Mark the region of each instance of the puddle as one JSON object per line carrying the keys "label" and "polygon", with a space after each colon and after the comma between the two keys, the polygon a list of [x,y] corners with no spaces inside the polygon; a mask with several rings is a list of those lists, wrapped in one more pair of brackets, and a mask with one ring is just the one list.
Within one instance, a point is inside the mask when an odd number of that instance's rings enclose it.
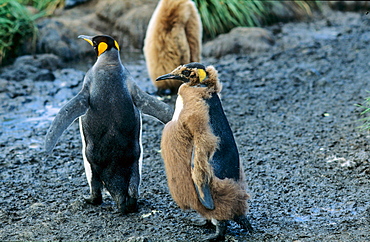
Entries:
{"label": "puddle", "polygon": [[[29,145],[29,148],[35,148],[40,147],[40,143],[44,141],[32,139],[34,131],[47,130],[51,122],[54,118],[59,109],[51,106],[51,104],[36,110],[32,112],[31,110],[25,109],[20,110],[16,113],[11,114],[11,116],[7,116],[3,118],[2,123],[2,133],[0,133],[0,143],[7,141],[11,143],[12,145],[16,142],[20,142]],[[26,117],[30,115],[31,113],[32,117]]]}

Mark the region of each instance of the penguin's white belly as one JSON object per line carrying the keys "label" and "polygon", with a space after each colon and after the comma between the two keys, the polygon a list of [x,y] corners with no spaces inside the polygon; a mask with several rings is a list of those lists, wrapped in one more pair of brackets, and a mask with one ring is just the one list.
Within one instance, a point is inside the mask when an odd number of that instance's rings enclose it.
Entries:
{"label": "penguin's white belly", "polygon": [[184,105],[183,104],[183,99],[179,94],[176,101],[176,103],[175,110],[173,116],[172,121],[177,121],[179,118],[179,116],[182,110]]}
{"label": "penguin's white belly", "polygon": [[142,168],[143,154],[142,137],[142,115],[140,111],[140,128],[139,139],[140,149],[139,166],[139,185],[140,185],[142,174]]}
{"label": "penguin's white belly", "polygon": [[82,152],[84,164],[85,171],[86,177],[88,181],[90,188],[90,193],[92,189],[91,185],[92,177],[92,173],[91,166],[88,160],[87,161],[86,152],[86,144],[84,135],[82,125],[82,120],[80,116],[79,121],[79,125],[82,142]]}

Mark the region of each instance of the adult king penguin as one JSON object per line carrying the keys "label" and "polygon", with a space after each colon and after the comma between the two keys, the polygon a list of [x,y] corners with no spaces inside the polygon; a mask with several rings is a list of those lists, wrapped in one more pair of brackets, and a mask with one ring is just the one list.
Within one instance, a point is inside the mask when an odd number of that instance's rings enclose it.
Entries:
{"label": "adult king penguin", "polygon": [[175,79],[183,82],[179,89],[175,112],[171,121],[167,123],[163,131],[161,143],[162,155],[165,165],[169,189],[173,198],[181,209],[194,209],[204,217],[216,224],[216,234],[208,239],[212,241],[224,240],[227,227],[227,220],[234,220],[247,230],[252,231],[251,226],[245,215],[248,209],[246,187],[243,171],[234,137],[222,107],[218,94],[221,88],[217,72],[213,66],[206,67],[199,63],[192,63],[181,65],[170,73],[158,77],[157,81],[169,79]]}
{"label": "adult king penguin", "polygon": [[199,13],[193,1],[189,0],[160,0],[150,20],[147,30],[143,50],[149,75],[152,82],[157,88],[157,93],[160,95],[166,93],[166,90],[170,90],[171,94],[176,94],[179,87],[182,83],[178,80],[170,79],[156,83],[155,79],[159,76],[168,73],[180,65],[192,62],[199,62],[201,57],[202,31],[202,25]]}
{"label": "adult king penguin", "polygon": [[165,123],[171,119],[172,111],[168,106],[142,91],[138,88],[125,68],[121,63],[118,43],[111,37],[106,35],[88,36],[78,36],[92,45],[97,56],[97,61],[87,73],[84,79],[82,90],[59,111],[46,135],[45,149],[49,155],[61,134],[78,117],[83,145],[82,151],[86,175],[90,188],[90,198],[86,199],[86,202],[97,205],[102,203],[102,193],[103,186],[107,189],[117,204],[119,212],[123,214],[136,211],[141,177],[142,150],[141,139],[142,127],[141,122],[142,118],[140,110],[157,118]]}

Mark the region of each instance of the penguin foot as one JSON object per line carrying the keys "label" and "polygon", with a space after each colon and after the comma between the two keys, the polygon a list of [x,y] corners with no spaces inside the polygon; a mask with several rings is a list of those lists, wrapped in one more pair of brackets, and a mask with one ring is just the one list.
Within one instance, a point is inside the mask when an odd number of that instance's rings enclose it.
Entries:
{"label": "penguin foot", "polygon": [[227,228],[227,221],[218,221],[217,225],[216,226],[216,233],[213,235],[209,237],[204,241],[207,241],[212,242],[223,241],[225,240],[225,236]]}
{"label": "penguin foot", "polygon": [[253,232],[253,228],[250,223],[246,216],[244,215],[240,215],[242,216],[238,216],[234,218],[234,221],[239,224],[242,228],[247,230],[250,234],[251,233]]}
{"label": "penguin foot", "polygon": [[119,204],[118,203],[118,208],[119,212],[123,215],[130,213],[133,213],[138,211],[137,200],[138,199],[131,197],[126,198],[128,199],[124,199],[125,201]]}
{"label": "penguin foot", "polygon": [[202,227],[213,228],[213,224],[212,224],[211,220],[208,220],[204,218],[199,215],[196,216],[189,219],[189,224],[193,225],[194,226]]}
{"label": "penguin foot", "polygon": [[98,196],[92,196],[89,198],[85,198],[85,202],[89,204],[96,205],[101,205],[103,201],[102,196],[102,195]]}

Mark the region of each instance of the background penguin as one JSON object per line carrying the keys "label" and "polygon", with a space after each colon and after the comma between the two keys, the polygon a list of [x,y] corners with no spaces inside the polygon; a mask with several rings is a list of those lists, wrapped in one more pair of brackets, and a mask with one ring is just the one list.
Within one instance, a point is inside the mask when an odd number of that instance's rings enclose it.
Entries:
{"label": "background penguin", "polygon": [[169,89],[172,94],[176,94],[179,86],[183,83],[179,82],[181,81],[168,79],[157,83],[155,80],[158,76],[168,73],[181,64],[185,64],[191,62],[199,62],[201,57],[202,27],[200,16],[194,3],[190,0],[160,0],[152,16],[147,29],[143,51],[145,56],[148,72],[153,84],[157,87],[159,95],[165,94],[165,90]]}
{"label": "background penguin", "polygon": [[140,90],[132,80],[131,76],[121,63],[118,44],[112,37],[105,35],[91,36],[78,36],[90,43],[93,47],[98,58],[95,64],[86,74],[83,85],[82,90],[59,111],[46,136],[45,148],[47,153],[51,152],[61,134],[79,116],[80,129],[83,145],[83,158],[87,179],[89,183],[91,196],[86,202],[93,204],[102,204],[102,198],[101,191],[104,185],[117,204],[119,211],[124,214],[137,211],[137,201],[141,176],[142,151],[141,138],[142,129],[141,122],[141,113],[137,107],[141,108],[147,113],[156,117],[165,123],[170,120],[172,111],[167,105]]}
{"label": "background penguin", "polygon": [[161,144],[162,154],[164,160],[169,188],[172,196],[181,209],[194,209],[207,219],[216,222],[217,228],[216,236],[211,236],[210,240],[223,240],[226,232],[226,220],[236,220],[243,228],[253,231],[251,226],[245,215],[248,209],[247,200],[249,196],[246,192],[243,172],[234,138],[220,101],[218,94],[221,89],[217,73],[213,66],[206,67],[198,63],[192,63],[185,65],[181,65],[170,73],[157,78],[157,81],[169,79],[175,79],[185,82],[179,89],[175,112],[171,121],[167,123],[163,131]]}

